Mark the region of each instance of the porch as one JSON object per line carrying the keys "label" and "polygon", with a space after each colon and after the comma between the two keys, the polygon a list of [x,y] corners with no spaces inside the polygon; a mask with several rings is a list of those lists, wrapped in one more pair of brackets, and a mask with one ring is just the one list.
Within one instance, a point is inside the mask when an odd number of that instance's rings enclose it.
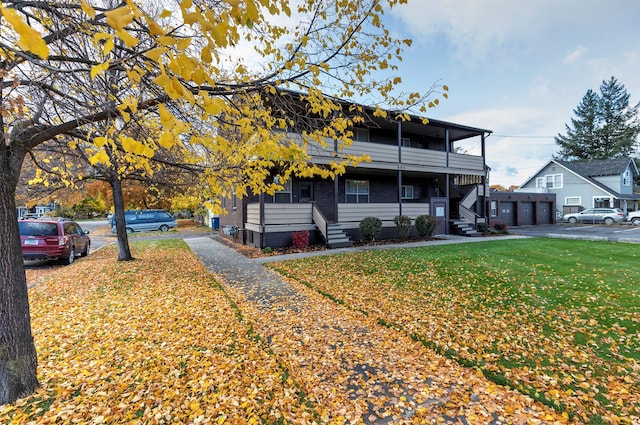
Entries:
{"label": "porch", "polygon": [[[247,234],[247,242],[257,246],[269,246],[288,245],[292,232],[308,230],[312,234],[317,231],[323,240],[311,240],[311,242],[322,242],[331,247],[335,247],[351,245],[353,240],[359,240],[359,225],[361,220],[369,216],[378,217],[382,222],[383,228],[381,234],[381,238],[395,237],[395,227],[394,218],[399,215],[406,215],[414,221],[419,215],[430,215],[432,210],[432,203],[409,203],[405,204],[391,203],[376,203],[360,204],[342,203],[338,204],[337,221],[333,222],[328,220],[316,203],[283,204],[273,203],[260,205],[260,203],[248,203],[245,227]],[[445,210],[442,210],[441,224],[446,225]],[[257,243],[256,237],[262,238],[262,243]],[[443,225],[442,229],[447,230]]]}

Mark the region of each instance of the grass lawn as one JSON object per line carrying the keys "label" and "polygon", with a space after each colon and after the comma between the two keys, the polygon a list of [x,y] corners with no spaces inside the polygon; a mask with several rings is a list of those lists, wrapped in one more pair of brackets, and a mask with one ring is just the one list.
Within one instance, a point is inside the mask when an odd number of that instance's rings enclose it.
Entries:
{"label": "grass lawn", "polygon": [[378,319],[381,324],[399,329],[426,345],[468,367],[480,369],[489,379],[516,389],[570,416],[574,421],[593,423],[640,423],[640,271],[640,245],[554,239],[521,239],[409,249],[363,252],[275,263],[271,267],[323,294],[334,301]]}

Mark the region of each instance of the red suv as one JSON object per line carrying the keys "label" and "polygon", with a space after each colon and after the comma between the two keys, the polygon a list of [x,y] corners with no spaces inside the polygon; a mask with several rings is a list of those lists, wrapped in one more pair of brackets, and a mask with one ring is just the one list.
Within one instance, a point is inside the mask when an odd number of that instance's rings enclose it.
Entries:
{"label": "red suv", "polygon": [[88,256],[90,248],[90,239],[87,231],[83,231],[76,222],[66,219],[36,219],[18,220],[22,251],[24,260],[58,260],[64,264],[72,264],[77,255]]}

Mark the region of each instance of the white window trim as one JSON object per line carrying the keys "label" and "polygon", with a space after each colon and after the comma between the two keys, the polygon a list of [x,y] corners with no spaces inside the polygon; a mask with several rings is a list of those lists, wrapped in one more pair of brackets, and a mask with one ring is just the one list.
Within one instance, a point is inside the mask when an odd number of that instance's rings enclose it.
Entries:
{"label": "white window trim", "polygon": [[[545,186],[549,189],[556,189],[563,188],[563,174],[549,174],[544,176],[547,186]],[[558,178],[559,182],[556,186],[556,178]],[[551,186],[547,185],[551,182]]]}
{"label": "white window trim", "polygon": [[[358,191],[360,181],[361,182],[367,182],[367,190],[366,194],[367,198],[366,204],[370,202],[370,184],[368,180],[347,179],[345,182],[345,203],[348,203],[348,195],[355,195],[356,203],[362,203],[359,200],[360,196],[365,194]],[[349,185],[348,182],[356,182],[356,192],[349,192],[348,189]]]}
{"label": "white window trim", "polygon": [[630,186],[631,183],[630,172],[627,168],[623,174],[623,180],[622,182],[623,186]]}
{"label": "white window trim", "polygon": [[[570,197],[565,197],[564,201],[564,205],[568,205],[566,206],[573,205],[581,205],[582,203],[581,197],[579,196],[568,196]],[[577,203],[569,203],[569,199],[576,199],[577,201]]]}
{"label": "white window trim", "polygon": [[276,194],[287,194],[289,195],[289,199],[288,203],[292,203],[292,183],[291,179],[289,179],[282,185],[284,189],[278,190],[276,190],[273,197],[273,202],[276,203]]}
{"label": "white window trim", "polygon": [[[414,186],[412,185],[402,185],[401,190],[401,199],[414,199]],[[410,196],[408,195],[407,194],[408,190],[410,192]]]}

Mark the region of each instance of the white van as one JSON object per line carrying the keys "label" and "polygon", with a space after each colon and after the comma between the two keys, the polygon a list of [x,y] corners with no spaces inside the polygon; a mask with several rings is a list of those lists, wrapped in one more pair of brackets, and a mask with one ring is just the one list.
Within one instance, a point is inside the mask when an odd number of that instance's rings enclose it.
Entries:
{"label": "white van", "polygon": [[[172,228],[177,228],[177,221],[171,214],[164,210],[125,210],[126,230],[128,234],[137,231],[153,231],[158,230],[165,232]],[[116,234],[115,213],[111,219],[111,232]]]}

